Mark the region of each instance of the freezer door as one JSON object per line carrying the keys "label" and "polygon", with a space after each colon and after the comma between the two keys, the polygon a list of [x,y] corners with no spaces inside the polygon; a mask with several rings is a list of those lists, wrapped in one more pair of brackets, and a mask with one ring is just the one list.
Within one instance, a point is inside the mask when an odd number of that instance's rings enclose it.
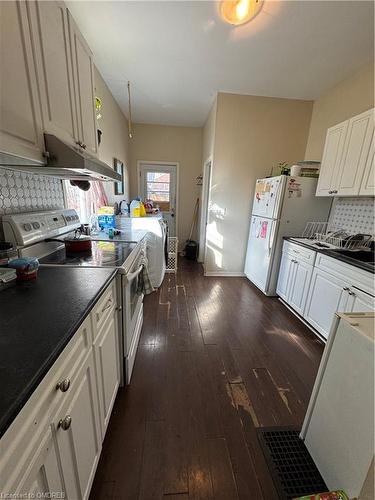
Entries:
{"label": "freezer door", "polygon": [[266,218],[252,216],[251,220],[247,252],[244,271],[249,280],[251,281],[266,294],[268,294],[268,289],[273,253],[273,245],[277,228],[278,221]]}
{"label": "freezer door", "polygon": [[274,177],[262,179],[257,179],[256,184],[253,205],[252,215],[273,219],[279,218],[280,208],[283,197],[283,195],[286,176],[277,176],[279,177]]}

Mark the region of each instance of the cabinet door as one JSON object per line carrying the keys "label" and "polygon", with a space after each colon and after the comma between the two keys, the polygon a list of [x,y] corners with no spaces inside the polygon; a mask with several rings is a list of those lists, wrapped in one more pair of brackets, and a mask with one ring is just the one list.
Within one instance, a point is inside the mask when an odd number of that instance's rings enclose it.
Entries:
{"label": "cabinet door", "polygon": [[80,370],[70,389],[71,397],[57,415],[54,422],[56,427],[56,436],[66,488],[67,498],[79,500],[88,498],[101,450],[101,443],[99,423],[99,416],[94,357],[92,349]]}
{"label": "cabinet door", "polygon": [[56,1],[28,2],[28,7],[32,21],[33,36],[35,41],[38,76],[41,97],[43,124],[46,132],[53,134],[66,141],[74,143],[77,135],[76,128],[76,122],[74,92],[67,12],[65,5],[61,2]]}
{"label": "cabinet door", "polygon": [[102,437],[104,438],[119,385],[120,381],[120,370],[119,366],[120,358],[118,346],[119,346],[117,324],[117,311],[115,308],[103,326],[94,345],[99,401],[100,414]]}
{"label": "cabinet door", "polygon": [[316,194],[318,196],[334,196],[338,190],[339,172],[349,121],[346,121],[328,129],[324,148]]}
{"label": "cabinet door", "polygon": [[282,255],[279,271],[277,286],[276,293],[283,299],[288,303],[288,298],[289,294],[291,278],[294,269],[293,264],[293,258],[288,254],[284,252]]}
{"label": "cabinet door", "polygon": [[367,293],[357,289],[351,286],[349,293],[348,311],[353,312],[375,312],[375,298],[371,295]]}
{"label": "cabinet door", "polygon": [[27,159],[43,163],[43,157],[44,143],[37,86],[37,80],[30,35],[30,24],[25,2],[3,1],[0,4],[0,69],[1,77],[0,94],[1,112],[0,129],[0,150],[11,155],[17,155]]}
{"label": "cabinet door", "polygon": [[91,153],[97,155],[97,134],[95,108],[93,68],[93,57],[91,52],[69,11],[68,12],[68,17],[73,66],[73,71],[75,94],[77,115],[78,131],[78,136],[80,140],[84,144],[84,148]]}
{"label": "cabinet door", "polygon": [[374,129],[374,121],[373,110],[370,110],[350,119],[349,122],[340,169],[338,189],[338,196],[355,196],[359,194],[360,187],[362,180],[369,152],[371,140]]}
{"label": "cabinet door", "polygon": [[374,135],[373,133],[368,156],[361,185],[359,194],[365,196],[375,196],[375,176],[374,165],[375,157],[374,159],[375,142]]}
{"label": "cabinet door", "polygon": [[348,294],[348,284],[342,280],[324,271],[315,268],[313,272],[304,314],[304,318],[324,337],[327,339],[335,312],[347,312]]}
{"label": "cabinet door", "polygon": [[302,315],[304,310],[305,305],[310,283],[313,270],[313,266],[309,265],[302,261],[294,260],[293,264],[294,270],[291,281],[290,286],[290,290],[288,302],[298,313]]}
{"label": "cabinet door", "polygon": [[24,477],[16,487],[13,493],[17,493],[17,498],[53,498],[53,494],[61,494],[60,498],[64,498],[64,483],[60,471],[57,452],[51,428],[49,427],[46,433],[43,437],[40,445],[26,471]]}

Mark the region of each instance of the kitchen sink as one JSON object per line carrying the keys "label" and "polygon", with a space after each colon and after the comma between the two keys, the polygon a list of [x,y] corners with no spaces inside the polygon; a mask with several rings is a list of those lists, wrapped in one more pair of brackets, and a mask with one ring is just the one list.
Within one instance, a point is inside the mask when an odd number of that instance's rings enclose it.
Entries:
{"label": "kitchen sink", "polygon": [[374,264],[375,258],[375,254],[373,251],[357,250],[359,251],[353,250],[347,250],[344,249],[340,250],[334,250],[335,253],[338,253],[362,262],[373,264]]}

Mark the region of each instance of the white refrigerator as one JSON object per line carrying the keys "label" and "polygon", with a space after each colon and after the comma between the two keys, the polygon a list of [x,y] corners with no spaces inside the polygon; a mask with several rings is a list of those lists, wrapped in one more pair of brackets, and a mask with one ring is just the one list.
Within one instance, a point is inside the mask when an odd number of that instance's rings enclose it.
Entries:
{"label": "white refrigerator", "polygon": [[312,221],[328,221],[331,204],[331,198],[315,197],[317,179],[301,177],[278,176],[269,178],[257,179],[256,184],[250,226],[247,251],[244,271],[249,280],[267,295],[272,296],[276,295],[276,286],[284,236],[301,236],[307,222]]}

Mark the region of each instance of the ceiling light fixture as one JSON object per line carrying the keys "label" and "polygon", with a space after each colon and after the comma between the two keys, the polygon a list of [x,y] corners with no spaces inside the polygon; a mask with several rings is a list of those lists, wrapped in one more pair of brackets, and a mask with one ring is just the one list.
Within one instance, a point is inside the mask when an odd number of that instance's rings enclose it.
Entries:
{"label": "ceiling light fixture", "polygon": [[230,24],[235,25],[240,25],[244,24],[248,22],[256,16],[260,11],[263,5],[264,1],[262,0],[247,0],[225,1],[225,0],[221,2],[220,11],[223,19]]}

